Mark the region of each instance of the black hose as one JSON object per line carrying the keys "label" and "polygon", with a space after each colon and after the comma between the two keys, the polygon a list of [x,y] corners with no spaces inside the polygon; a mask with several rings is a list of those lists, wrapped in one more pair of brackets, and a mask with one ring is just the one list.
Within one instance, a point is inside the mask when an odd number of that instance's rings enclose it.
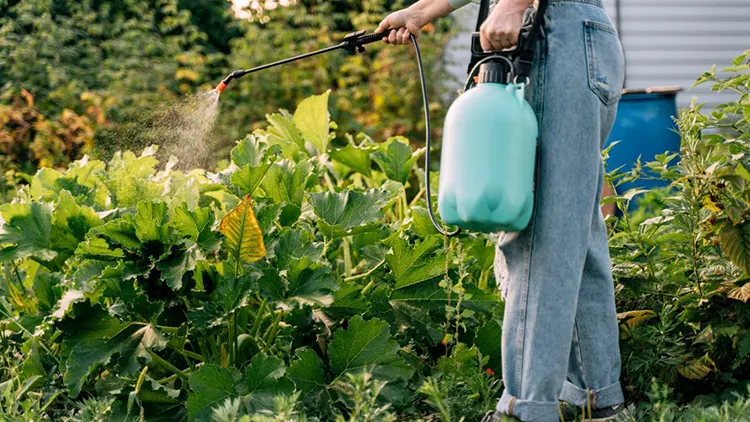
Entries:
{"label": "black hose", "polygon": [[421,55],[416,37],[412,34],[410,34],[411,41],[415,49],[418,65],[421,87],[424,111],[425,127],[426,150],[425,157],[425,189],[428,214],[433,225],[439,233],[445,236],[450,237],[458,235],[462,230],[459,228],[452,232],[445,231],[437,222],[432,207],[430,181],[430,168],[431,162],[430,158],[431,146],[431,123],[424,71]]}

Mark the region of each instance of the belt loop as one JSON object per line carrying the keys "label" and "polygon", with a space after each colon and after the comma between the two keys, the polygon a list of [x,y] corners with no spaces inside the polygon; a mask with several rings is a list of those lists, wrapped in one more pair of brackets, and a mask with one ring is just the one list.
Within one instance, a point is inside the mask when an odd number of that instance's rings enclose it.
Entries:
{"label": "belt loop", "polygon": [[513,411],[515,403],[517,399],[516,397],[512,397],[509,403],[508,412],[508,413],[510,416],[514,416]]}
{"label": "belt loop", "polygon": [[592,403],[591,405],[593,409],[596,409],[597,407],[596,403],[597,401],[597,391],[595,390],[593,391],[592,392]]}

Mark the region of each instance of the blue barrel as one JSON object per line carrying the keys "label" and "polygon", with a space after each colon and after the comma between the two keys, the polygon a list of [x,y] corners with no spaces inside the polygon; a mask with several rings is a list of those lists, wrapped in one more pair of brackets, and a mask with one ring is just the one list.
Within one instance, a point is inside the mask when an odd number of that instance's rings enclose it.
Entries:
{"label": "blue barrel", "polygon": [[[625,89],[621,98],[615,123],[606,145],[616,141],[621,141],[611,149],[607,163],[607,171],[622,167],[621,171],[627,171],[633,168],[640,155],[643,164],[653,160],[656,155],[666,152],[680,152],[680,137],[676,130],[676,126],[673,117],[677,115],[676,96],[682,89],[678,87],[657,87],[644,89]],[[624,183],[615,188],[620,195],[631,188],[640,188],[649,189],[668,185],[660,180],[645,180],[641,179],[634,182]]]}

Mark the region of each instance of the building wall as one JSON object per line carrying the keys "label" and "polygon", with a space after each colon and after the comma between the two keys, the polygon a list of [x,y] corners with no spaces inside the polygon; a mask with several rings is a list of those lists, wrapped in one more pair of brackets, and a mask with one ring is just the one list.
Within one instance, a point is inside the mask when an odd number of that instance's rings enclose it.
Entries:
{"label": "building wall", "polygon": [[[626,88],[643,88],[659,86],[681,86],[686,90],[678,96],[678,106],[687,106],[694,94],[699,102],[704,102],[711,106],[737,98],[732,93],[714,93],[708,85],[690,88],[699,75],[717,64],[717,71],[730,65],[732,59],[750,47],[750,0],[620,0],[619,30],[626,57]],[[457,79],[465,80],[469,54],[468,47],[478,8],[472,4],[456,12],[463,29],[451,43],[452,49],[448,57],[454,62],[451,69]],[[603,0],[613,22],[618,23],[616,0]]]}

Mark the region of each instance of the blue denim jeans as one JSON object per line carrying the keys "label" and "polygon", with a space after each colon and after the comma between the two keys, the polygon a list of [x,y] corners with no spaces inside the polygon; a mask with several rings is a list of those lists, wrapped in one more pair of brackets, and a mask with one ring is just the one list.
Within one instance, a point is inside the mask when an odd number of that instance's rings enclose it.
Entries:
{"label": "blue denim jeans", "polygon": [[624,78],[624,60],[621,44],[600,0],[550,0],[542,36],[536,48],[536,56],[527,98],[535,110],[540,125],[534,212],[528,227],[523,232],[501,234],[496,253],[495,274],[503,287],[506,302],[502,341],[503,378],[505,389],[496,409],[526,421],[558,421],[558,399],[583,407],[590,400],[593,408],[610,406],[624,402],[619,380],[621,368],[613,284],[605,224],[599,205],[604,171],[600,152],[613,126]]}

